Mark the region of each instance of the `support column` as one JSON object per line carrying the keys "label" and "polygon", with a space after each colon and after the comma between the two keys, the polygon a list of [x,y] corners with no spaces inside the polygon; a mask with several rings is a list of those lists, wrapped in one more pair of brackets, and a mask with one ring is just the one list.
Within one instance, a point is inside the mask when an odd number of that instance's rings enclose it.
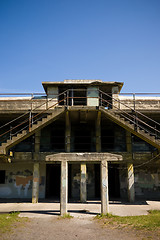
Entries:
{"label": "support column", "polygon": [[132,136],[130,132],[126,130],[126,148],[128,153],[132,153]]}
{"label": "support column", "polygon": [[69,111],[67,111],[66,114],[66,123],[65,138],[65,150],[66,152],[70,152],[71,148],[71,129],[70,122]]}
{"label": "support column", "polygon": [[39,175],[40,177],[39,168],[39,163],[34,163],[33,170],[33,178],[32,193],[32,203],[38,203],[39,189]]}
{"label": "support column", "polygon": [[101,113],[99,110],[97,114],[96,125],[96,152],[101,152]]}
{"label": "support column", "polygon": [[109,211],[109,201],[108,186],[108,164],[106,160],[102,160],[101,163],[101,214],[107,214]]}
{"label": "support column", "polygon": [[129,202],[134,202],[135,200],[135,195],[134,180],[134,171],[133,164],[129,164],[127,165],[128,171],[128,198]]}
{"label": "support column", "polygon": [[67,209],[68,193],[68,162],[66,161],[62,161],[61,164],[61,187],[60,202],[60,213],[62,217],[64,215],[67,214]]}
{"label": "support column", "polygon": [[81,163],[81,175],[80,190],[80,200],[83,204],[84,203],[87,201],[87,194],[86,179],[86,163]]}
{"label": "support column", "polygon": [[41,132],[39,131],[38,130],[35,134],[35,147],[34,145],[35,151],[33,157],[34,164],[33,167],[33,177],[32,194],[32,203],[38,203],[39,191],[39,180],[40,176],[39,163],[38,164],[39,158],[40,144],[40,140]]}

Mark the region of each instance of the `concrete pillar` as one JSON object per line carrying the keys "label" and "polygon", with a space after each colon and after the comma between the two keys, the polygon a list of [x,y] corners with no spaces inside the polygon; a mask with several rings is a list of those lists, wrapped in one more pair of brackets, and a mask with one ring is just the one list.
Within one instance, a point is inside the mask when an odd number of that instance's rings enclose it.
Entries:
{"label": "concrete pillar", "polygon": [[130,132],[126,130],[126,148],[128,153],[132,153],[132,136]]}
{"label": "concrete pillar", "polygon": [[32,193],[32,203],[38,203],[39,189],[39,179],[40,175],[39,170],[39,163],[34,163],[33,168],[33,178]]}
{"label": "concrete pillar", "polygon": [[81,175],[80,190],[80,201],[84,203],[85,202],[87,201],[87,194],[86,179],[86,163],[81,163]]}
{"label": "concrete pillar", "polygon": [[33,166],[33,177],[32,194],[32,203],[38,203],[39,189],[39,180],[40,176],[39,163],[36,161],[39,161],[39,157],[40,145],[40,140],[41,132],[39,131],[38,130],[35,134],[35,143],[34,147],[35,153],[34,151],[33,159],[35,162]]}
{"label": "concrete pillar", "polygon": [[97,114],[96,125],[96,152],[101,152],[101,113],[99,110]]}
{"label": "concrete pillar", "polygon": [[120,107],[120,103],[117,101],[115,100],[119,100],[119,93],[118,95],[119,91],[119,90],[117,86],[116,87],[112,87],[112,108],[114,109],[118,109]]}
{"label": "concrete pillar", "polygon": [[64,215],[67,214],[67,208],[68,192],[68,162],[66,161],[62,161],[61,164],[61,187],[60,202],[60,213],[62,217]]}
{"label": "concrete pillar", "polygon": [[109,211],[109,201],[108,186],[108,164],[106,160],[102,160],[101,163],[101,214],[107,214]]}
{"label": "concrete pillar", "polygon": [[41,131],[37,131],[35,134],[35,138],[34,153],[34,161],[39,161],[39,157],[40,147],[40,143]]}
{"label": "concrete pillar", "polygon": [[70,152],[71,148],[71,127],[70,122],[69,111],[67,111],[66,114],[66,122],[65,137],[65,150],[66,152]]}
{"label": "concrete pillar", "polygon": [[133,164],[129,164],[127,165],[128,171],[128,198],[129,202],[134,202],[135,200],[135,195],[134,180],[134,171]]}

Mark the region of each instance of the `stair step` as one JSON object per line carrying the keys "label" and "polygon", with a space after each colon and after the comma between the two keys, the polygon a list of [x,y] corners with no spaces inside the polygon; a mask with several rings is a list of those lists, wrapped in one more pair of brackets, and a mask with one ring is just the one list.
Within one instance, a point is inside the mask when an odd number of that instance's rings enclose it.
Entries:
{"label": "stair step", "polygon": [[48,121],[48,120],[49,119],[45,118],[41,120],[43,121],[40,123],[44,123]]}
{"label": "stair step", "polygon": [[24,130],[23,129],[22,134],[26,135],[24,134],[27,134],[27,132],[28,131]]}
{"label": "stair step", "polygon": [[3,143],[2,142],[1,147],[5,147],[7,144],[8,143]]}
{"label": "stair step", "polygon": [[17,136],[13,136],[15,137],[12,137],[12,141],[16,140],[17,138]]}
{"label": "stair step", "polygon": [[15,136],[18,138],[22,136],[22,133],[19,133]]}

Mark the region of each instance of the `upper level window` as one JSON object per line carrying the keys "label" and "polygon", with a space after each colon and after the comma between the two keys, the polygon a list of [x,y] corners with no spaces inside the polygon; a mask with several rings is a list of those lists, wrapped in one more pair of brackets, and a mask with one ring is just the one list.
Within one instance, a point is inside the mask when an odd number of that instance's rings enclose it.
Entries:
{"label": "upper level window", "polygon": [[83,87],[78,85],[74,87],[72,86],[68,86],[67,88],[63,87],[59,87],[59,97],[58,102],[59,100],[59,105],[67,105],[71,106],[78,105],[87,105],[87,90],[85,86]]}

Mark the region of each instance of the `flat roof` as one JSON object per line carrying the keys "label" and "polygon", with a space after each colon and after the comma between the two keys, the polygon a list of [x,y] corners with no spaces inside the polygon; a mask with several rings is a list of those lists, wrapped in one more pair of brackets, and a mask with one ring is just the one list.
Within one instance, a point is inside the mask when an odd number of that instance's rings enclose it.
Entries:
{"label": "flat roof", "polygon": [[42,84],[44,88],[45,91],[47,91],[47,87],[52,85],[53,86],[60,86],[65,85],[63,86],[70,85],[81,85],[86,86],[90,85],[103,86],[111,85],[114,86],[118,86],[119,90],[120,91],[124,83],[123,82],[109,81],[103,81],[99,79],[67,79],[65,80],[60,82],[56,81],[46,81],[42,82]]}

